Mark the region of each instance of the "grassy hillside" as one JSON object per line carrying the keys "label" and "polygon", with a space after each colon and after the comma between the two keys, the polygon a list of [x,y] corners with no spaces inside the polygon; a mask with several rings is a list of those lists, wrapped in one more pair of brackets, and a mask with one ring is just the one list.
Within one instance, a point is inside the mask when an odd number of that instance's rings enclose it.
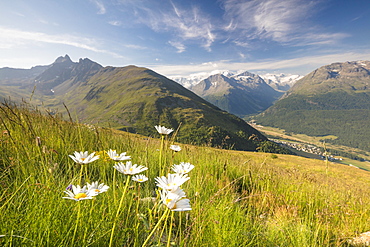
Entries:
{"label": "grassy hillside", "polygon": [[[54,115],[45,116],[38,111],[0,105],[0,182],[0,211],[2,218],[0,225],[0,246],[108,246],[108,242],[113,246],[341,246],[346,246],[347,240],[370,228],[369,194],[370,190],[370,173],[351,167],[287,155],[221,150],[203,146],[181,145],[182,151],[175,153],[167,148],[173,138],[172,134],[165,138],[163,148],[158,134],[151,138],[94,126],[65,122]],[[196,167],[189,174],[190,179],[181,186],[190,202],[192,210],[183,212],[171,211],[160,202],[154,178],[167,173],[172,164],[188,161]],[[130,176],[121,174],[112,168],[115,163],[103,152],[113,148],[120,152],[127,152],[133,163],[149,168],[143,173],[150,179],[140,184],[130,180]],[[83,185],[94,180],[109,186],[108,191],[95,196],[91,200],[75,201],[62,198],[68,185]],[[98,152],[100,159],[86,165],[76,164],[69,156],[75,151]]]}
{"label": "grassy hillside", "polygon": [[222,146],[226,148],[234,148],[246,150],[254,150],[257,145],[247,138],[253,134],[264,140],[265,138],[257,131],[240,119],[210,104],[182,86],[148,69],[134,66],[129,66],[122,68],[107,67],[101,70],[86,83],[75,86],[78,90],[78,95],[72,87],[68,93],[59,98],[78,115],[81,121],[108,126],[123,130],[128,129],[144,135],[153,135],[156,131],[151,127],[159,123],[176,130],[180,125],[183,130],[177,137],[179,141],[188,143],[201,144],[208,143],[215,146]]}
{"label": "grassy hillside", "polygon": [[184,143],[203,144],[230,149],[245,150],[255,150],[266,142],[266,138],[240,118],[221,110],[175,82],[148,69],[134,66],[118,67],[103,67],[87,59],[74,63],[67,57],[60,57],[50,68],[36,78],[36,90],[32,91],[32,79],[27,87],[9,86],[0,86],[5,90],[5,94],[0,93],[0,97],[9,94],[12,100],[21,102],[23,98],[35,105],[46,107],[51,112],[63,113],[66,119],[70,118],[81,123],[97,124],[101,126],[124,130],[149,136],[156,133],[152,126],[159,124],[175,129],[181,127],[182,131],[177,136],[177,141]]}
{"label": "grassy hillside", "polygon": [[289,90],[285,96],[274,105],[255,118],[257,122],[263,125],[284,129],[288,132],[313,136],[320,136],[333,135],[337,137],[336,139],[328,139],[327,142],[338,145],[343,145],[361,149],[366,151],[370,151],[370,146],[369,142],[370,134],[370,129],[367,127],[370,120],[370,94],[369,85],[370,75],[369,71],[370,65],[370,61],[360,61],[358,62],[336,63],[322,67],[312,72],[300,80]]}

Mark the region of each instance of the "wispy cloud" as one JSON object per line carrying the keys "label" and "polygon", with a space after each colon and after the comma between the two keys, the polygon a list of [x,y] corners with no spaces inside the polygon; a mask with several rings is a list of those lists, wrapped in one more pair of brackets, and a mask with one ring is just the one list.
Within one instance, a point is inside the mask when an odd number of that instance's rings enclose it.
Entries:
{"label": "wispy cloud", "polygon": [[[171,33],[176,40],[177,45],[182,41],[186,41],[190,40],[199,44],[208,51],[210,51],[212,45],[216,38],[214,32],[212,24],[210,19],[206,17],[207,15],[201,11],[198,7],[194,6],[190,8],[184,8],[177,6],[172,2],[168,6],[164,1],[160,8],[155,8],[155,9],[145,6],[136,5],[137,12],[136,16],[140,22],[148,26],[156,32],[164,32]],[[177,47],[173,40],[170,45]],[[177,50],[182,52],[185,47]]]}
{"label": "wispy cloud", "polygon": [[269,38],[276,41],[283,42],[287,41],[289,36],[300,29],[303,21],[313,9],[312,1],[298,0],[256,0],[248,1],[226,0],[223,2],[225,10],[225,18],[231,23],[224,29],[240,31],[252,38]]}
{"label": "wispy cloud", "polygon": [[235,63],[228,61],[216,61],[199,64],[179,65],[158,65],[146,66],[168,77],[177,76],[189,76],[190,74],[201,73],[205,72],[210,73],[215,70],[247,71],[270,70],[290,69],[292,71],[304,71],[302,75],[306,74],[319,67],[336,62],[342,62],[360,60],[366,60],[370,55],[370,49],[366,52],[362,53],[355,52],[337,53],[321,55],[301,57],[297,58],[281,60],[264,60],[255,62]]}
{"label": "wispy cloud", "polygon": [[116,26],[120,26],[123,24],[119,21],[109,21],[108,23],[111,25]]}
{"label": "wispy cloud", "polygon": [[104,14],[106,13],[106,9],[103,3],[98,0],[90,0],[91,2],[95,4],[98,9],[98,12],[96,13],[100,14]]}
{"label": "wispy cloud", "polygon": [[115,57],[123,57],[115,53],[102,49],[97,48],[97,42],[93,39],[81,37],[74,36],[66,34],[61,34],[53,35],[39,32],[35,32],[25,31],[0,27],[0,47],[4,49],[9,49],[14,48],[18,46],[30,45],[30,41],[35,43],[39,42],[55,44],[61,44],[75,47],[88,50],[99,53],[109,54]]}
{"label": "wispy cloud", "polygon": [[248,1],[228,0],[224,0],[223,4],[225,11],[224,18],[226,22],[224,30],[235,35],[240,34],[238,37],[239,39],[243,37],[247,40],[257,39],[270,40],[284,44],[294,45],[295,44],[307,45],[314,44],[323,44],[332,43],[346,36],[344,34],[328,33],[322,33],[319,28],[309,23],[310,18],[319,8],[320,1],[292,0],[254,0]]}
{"label": "wispy cloud", "polygon": [[188,46],[198,45],[208,51],[220,44],[228,44],[235,45],[252,50],[263,49],[263,41],[269,46],[271,41],[286,46],[329,45],[334,44],[348,36],[343,33],[333,33],[325,32],[325,28],[312,22],[315,14],[322,9],[324,5],[322,1],[318,0],[251,0],[246,1],[234,0],[219,0],[221,15],[217,15],[194,3],[189,6],[180,1],[170,0],[159,3],[148,0],[135,1],[129,0],[121,0],[121,4],[131,7],[137,22],[146,25],[156,32],[168,35],[168,44],[176,48],[178,53],[185,52]]}
{"label": "wispy cloud", "polygon": [[148,48],[147,47],[141,46],[139,45],[128,44],[124,45],[124,47],[132,49],[140,50],[144,50]]}
{"label": "wispy cloud", "polygon": [[169,41],[168,43],[172,46],[176,48],[178,53],[181,53],[185,51],[186,49],[185,45],[180,42],[174,41]]}

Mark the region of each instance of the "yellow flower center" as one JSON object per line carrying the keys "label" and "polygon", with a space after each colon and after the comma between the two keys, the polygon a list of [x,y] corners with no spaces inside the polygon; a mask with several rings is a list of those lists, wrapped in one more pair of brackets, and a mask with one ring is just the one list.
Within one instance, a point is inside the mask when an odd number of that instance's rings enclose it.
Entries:
{"label": "yellow flower center", "polygon": [[85,198],[88,196],[84,193],[79,193],[75,195],[74,198],[77,199]]}
{"label": "yellow flower center", "polygon": [[83,161],[87,158],[81,158],[82,162]]}
{"label": "yellow flower center", "polygon": [[165,205],[167,205],[167,207],[171,210],[173,210],[177,208],[176,202],[171,208],[168,206],[169,204],[173,199],[168,199],[167,197]]}
{"label": "yellow flower center", "polygon": [[166,201],[165,205],[166,203],[166,205],[170,203],[172,200],[173,199],[168,199],[167,197]]}
{"label": "yellow flower center", "polygon": [[130,168],[129,171],[132,172],[133,170],[133,168]]}
{"label": "yellow flower center", "polygon": [[142,179],[138,179],[138,181],[142,182],[144,180]]}
{"label": "yellow flower center", "polygon": [[100,190],[99,189],[95,189],[95,192],[100,192]]}

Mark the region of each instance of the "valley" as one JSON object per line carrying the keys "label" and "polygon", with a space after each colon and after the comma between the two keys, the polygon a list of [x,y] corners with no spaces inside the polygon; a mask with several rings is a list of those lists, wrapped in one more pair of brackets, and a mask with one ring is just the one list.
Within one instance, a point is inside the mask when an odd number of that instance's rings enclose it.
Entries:
{"label": "valley", "polygon": [[[330,161],[339,163],[347,165],[351,165],[365,170],[370,171],[370,152],[366,152],[362,150],[346,146],[336,145],[324,142],[324,140],[332,139],[336,139],[338,137],[331,135],[318,137],[305,135],[303,134],[286,133],[286,131],[282,129],[266,126],[259,125],[254,122],[249,122],[249,124],[258,130],[274,142],[282,144],[290,149],[298,155],[303,157],[324,160],[325,149],[330,150],[337,150],[337,153],[344,152],[348,155],[344,156],[340,155],[335,155],[328,151],[329,159]],[[356,159],[347,157],[349,156],[356,157]]]}

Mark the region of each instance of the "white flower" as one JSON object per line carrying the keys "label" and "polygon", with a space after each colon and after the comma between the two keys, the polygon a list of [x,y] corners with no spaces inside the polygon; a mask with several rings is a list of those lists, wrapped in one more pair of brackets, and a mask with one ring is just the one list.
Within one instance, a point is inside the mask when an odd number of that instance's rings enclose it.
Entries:
{"label": "white flower", "polygon": [[108,156],[113,160],[118,161],[122,161],[131,159],[131,156],[126,156],[126,152],[120,154],[116,153],[116,150],[109,149],[111,150],[107,151]]}
{"label": "white flower", "polygon": [[148,177],[144,176],[146,175],[138,174],[140,175],[136,175],[132,177],[132,180],[137,182],[142,183],[148,180]]}
{"label": "white flower", "polygon": [[109,189],[109,186],[105,185],[103,184],[105,183],[98,184],[98,181],[96,181],[91,184],[87,183],[87,190],[91,190],[94,191],[99,194],[105,192]]}
{"label": "white flower", "polygon": [[140,165],[139,167],[137,164],[132,165],[132,163],[131,161],[127,161],[126,164],[124,164],[120,162],[118,163],[114,166],[112,166],[120,172],[126,175],[134,175],[139,173],[148,169],[149,168]]}
{"label": "white flower", "polygon": [[174,164],[172,167],[172,169],[175,173],[180,174],[186,174],[191,171],[194,167],[195,166],[191,164],[187,162],[188,163],[182,162],[178,165]]}
{"label": "white flower", "polygon": [[99,155],[95,156],[94,157],[95,152],[88,154],[88,151],[83,152],[79,152],[75,151],[74,153],[74,157],[73,155],[69,155],[76,163],[83,164],[87,164],[92,162],[98,159],[99,159]]}
{"label": "white flower", "polygon": [[177,145],[171,145],[170,148],[172,150],[175,152],[177,152],[181,151],[181,147]]}
{"label": "white flower", "polygon": [[171,133],[172,131],[173,133],[173,129],[169,129],[163,126],[157,125],[159,126],[155,126],[155,127],[159,134],[167,135]]}
{"label": "white flower", "polygon": [[93,199],[93,196],[95,196],[99,193],[93,190],[88,190],[86,186],[83,186],[81,189],[80,185],[74,186],[73,184],[71,190],[73,191],[68,190],[64,191],[68,196],[63,198],[67,199],[71,199],[77,201],[79,201],[89,199]]}
{"label": "white flower", "polygon": [[168,176],[166,177],[164,176],[155,178],[156,184],[159,187],[165,190],[166,190],[170,191],[175,190],[185,182],[190,179],[187,175],[188,174],[168,174]]}
{"label": "white flower", "polygon": [[186,197],[185,193],[181,188],[177,187],[177,189],[172,191],[161,190],[160,194],[163,205],[164,203],[170,210],[175,211],[187,211],[191,210],[190,200],[186,198],[184,197]]}

